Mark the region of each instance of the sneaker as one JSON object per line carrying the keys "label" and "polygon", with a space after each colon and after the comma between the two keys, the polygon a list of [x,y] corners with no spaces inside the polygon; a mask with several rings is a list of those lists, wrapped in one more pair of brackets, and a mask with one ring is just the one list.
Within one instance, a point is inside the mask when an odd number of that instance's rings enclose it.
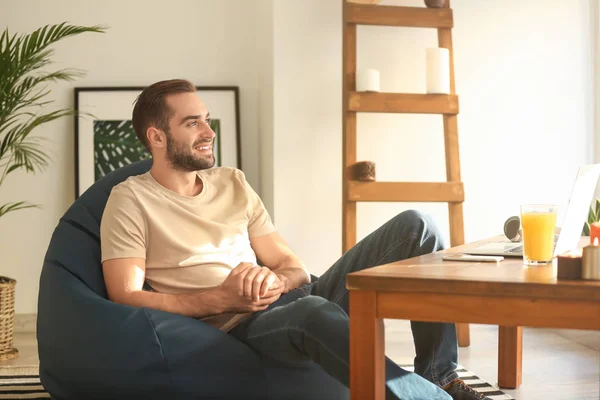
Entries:
{"label": "sneaker", "polygon": [[473,389],[460,379],[457,379],[448,386],[445,390],[452,398],[454,400],[492,400],[491,398],[487,397]]}

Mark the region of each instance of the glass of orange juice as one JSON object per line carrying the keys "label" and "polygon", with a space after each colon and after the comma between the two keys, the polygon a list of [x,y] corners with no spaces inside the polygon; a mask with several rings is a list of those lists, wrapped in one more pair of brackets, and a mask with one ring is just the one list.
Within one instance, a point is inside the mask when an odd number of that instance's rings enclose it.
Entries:
{"label": "glass of orange juice", "polygon": [[524,263],[528,265],[537,265],[546,264],[552,262],[554,250],[554,239],[557,215],[557,206],[553,205],[539,204],[528,204],[521,206],[521,219],[523,242],[523,249]]}

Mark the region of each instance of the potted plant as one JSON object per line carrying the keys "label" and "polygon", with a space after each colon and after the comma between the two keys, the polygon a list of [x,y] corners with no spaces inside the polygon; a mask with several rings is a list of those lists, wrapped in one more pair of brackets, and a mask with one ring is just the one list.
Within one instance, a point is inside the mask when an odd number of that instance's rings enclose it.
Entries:
{"label": "potted plant", "polygon": [[600,222],[600,199],[596,199],[592,204],[589,209],[588,218],[583,227],[582,236],[590,236],[591,230],[591,224],[598,222]]}
{"label": "potted plant", "polygon": [[[43,171],[50,161],[41,144],[43,138],[30,135],[34,130],[46,123],[74,113],[72,109],[50,109],[51,103],[46,97],[50,92],[48,85],[61,81],[70,81],[83,74],[81,70],[65,69],[49,72],[43,69],[51,63],[53,52],[50,46],[63,39],[87,32],[104,32],[105,28],[98,26],[75,26],[65,22],[61,24],[47,25],[28,34],[10,34],[7,27],[0,36],[0,189],[8,175],[19,170],[34,173]],[[13,347],[14,297],[16,281],[8,277],[0,276],[0,361],[16,357],[18,353]],[[37,208],[41,206],[25,201],[0,204],[0,218],[9,212],[31,208]]]}

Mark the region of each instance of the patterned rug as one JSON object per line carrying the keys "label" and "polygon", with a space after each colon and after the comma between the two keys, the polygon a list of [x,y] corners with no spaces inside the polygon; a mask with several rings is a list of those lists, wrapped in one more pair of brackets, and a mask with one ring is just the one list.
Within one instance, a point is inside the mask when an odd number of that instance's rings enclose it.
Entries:
{"label": "patterned rug", "polygon": [[30,400],[43,399],[49,399],[50,395],[44,389],[40,382],[38,368],[36,367],[15,367],[13,368],[7,367],[5,368],[0,368],[0,400],[9,400],[26,399]]}
{"label": "patterned rug", "polygon": [[[2,368],[0,371],[0,400],[19,400],[26,399],[30,400],[43,399],[48,399],[51,397],[44,389],[40,382],[37,368],[13,368],[15,369]],[[482,380],[473,373],[467,370],[460,365],[457,371],[458,375],[462,379],[469,385],[494,400],[514,400],[514,398],[506,394],[497,388]],[[412,365],[402,365],[404,369],[412,371],[414,369]]]}
{"label": "patterned rug", "polygon": [[[459,365],[456,371],[459,376],[463,381],[474,389],[485,395],[493,400],[514,400],[514,397],[507,394],[500,390],[497,386],[493,386],[486,382],[482,380],[472,372],[467,370],[463,366]],[[409,371],[414,371],[414,367],[411,365],[401,365],[401,367]]]}

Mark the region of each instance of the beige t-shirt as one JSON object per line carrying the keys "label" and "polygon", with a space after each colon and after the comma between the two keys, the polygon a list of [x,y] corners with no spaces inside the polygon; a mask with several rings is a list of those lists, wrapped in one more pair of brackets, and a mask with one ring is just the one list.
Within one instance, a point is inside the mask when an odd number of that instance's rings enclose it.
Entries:
{"label": "beige t-shirt", "polygon": [[[101,241],[102,261],[118,258],[144,258],[146,262],[146,281],[156,292],[176,294],[205,290],[220,285],[232,269],[242,262],[258,263],[249,239],[274,232],[272,221],[261,200],[246,180],[243,172],[235,168],[218,167],[197,172],[203,183],[202,193],[192,197],[180,195],[159,184],[150,173],[130,177],[112,189],[101,222]],[[202,319],[210,324],[224,331],[229,331],[249,314],[222,314]]]}

